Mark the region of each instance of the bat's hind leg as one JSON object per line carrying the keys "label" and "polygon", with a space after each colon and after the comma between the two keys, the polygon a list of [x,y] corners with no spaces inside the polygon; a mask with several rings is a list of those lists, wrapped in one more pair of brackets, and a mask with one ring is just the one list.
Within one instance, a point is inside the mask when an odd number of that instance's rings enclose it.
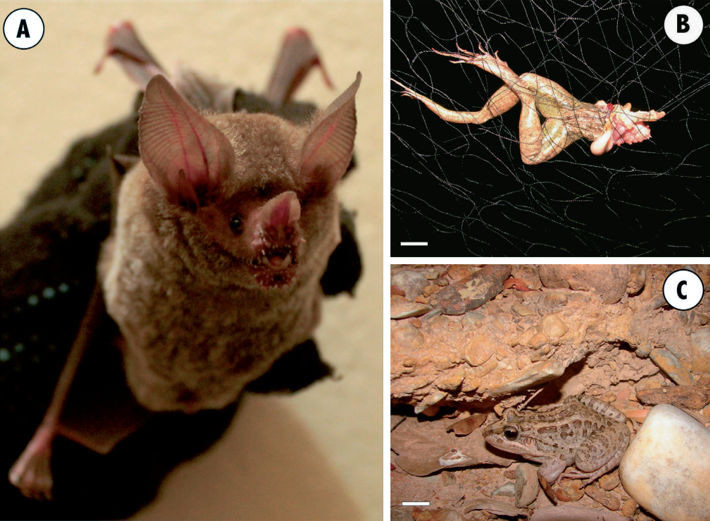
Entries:
{"label": "bat's hind leg", "polygon": [[20,490],[23,495],[35,499],[52,499],[53,481],[50,464],[53,440],[59,432],[61,415],[70,389],[82,358],[105,311],[100,287],[96,282],[91,298],[75,339],[60,375],[50,404],[40,425],[35,432],[32,438],[18,459],[11,468],[8,474],[9,481]]}

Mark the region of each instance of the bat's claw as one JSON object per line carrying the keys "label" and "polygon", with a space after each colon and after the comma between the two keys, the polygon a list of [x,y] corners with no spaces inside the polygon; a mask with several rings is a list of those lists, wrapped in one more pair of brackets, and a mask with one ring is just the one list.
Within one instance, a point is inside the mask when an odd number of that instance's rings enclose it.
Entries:
{"label": "bat's claw", "polygon": [[48,500],[52,498],[53,479],[50,466],[51,448],[51,443],[54,436],[54,431],[46,427],[40,427],[21,455],[9,471],[8,478],[11,483],[18,488],[23,495],[29,498],[37,500]]}

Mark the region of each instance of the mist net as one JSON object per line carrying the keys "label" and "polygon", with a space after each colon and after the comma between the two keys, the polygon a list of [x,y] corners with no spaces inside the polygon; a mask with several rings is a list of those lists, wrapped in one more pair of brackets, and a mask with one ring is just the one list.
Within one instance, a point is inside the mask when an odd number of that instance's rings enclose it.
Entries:
{"label": "mist net", "polygon": [[[391,18],[391,77],[449,109],[476,112],[503,83],[499,78],[471,64],[456,64],[430,50],[457,52],[457,46],[469,51],[496,52],[518,76],[529,71],[557,82],[581,102],[631,103],[633,110],[666,111],[664,119],[649,124],[652,138],[641,143],[617,147],[602,156],[591,155],[588,140],[578,140],[551,159],[539,165],[526,165],[521,161],[518,130],[520,103],[502,115],[482,124],[456,124],[441,120],[419,101],[400,96],[401,87],[391,82],[391,132],[392,256],[608,256],[701,256],[710,255],[710,88],[710,58],[706,34],[690,45],[678,45],[665,36],[664,19],[674,3],[661,1],[597,0],[570,2],[555,0],[501,1],[393,0]],[[702,14],[706,25],[710,20],[710,4],[687,1]],[[401,246],[402,241],[427,242],[426,246]]]}

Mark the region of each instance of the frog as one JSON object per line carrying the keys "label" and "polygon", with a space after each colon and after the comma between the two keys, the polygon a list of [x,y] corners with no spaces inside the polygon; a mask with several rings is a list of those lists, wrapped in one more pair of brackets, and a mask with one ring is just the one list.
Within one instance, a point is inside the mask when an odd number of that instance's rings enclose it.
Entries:
{"label": "frog", "polygon": [[[481,124],[504,113],[520,102],[522,108],[519,123],[519,143],[522,162],[527,165],[536,165],[552,159],[568,146],[581,138],[591,141],[590,152],[597,156],[607,153],[616,145],[637,143],[649,139],[651,135],[650,128],[644,123],[657,121],[665,116],[664,111],[631,111],[631,104],[613,104],[600,100],[593,104],[579,100],[557,83],[548,78],[530,72],[518,75],[496,53],[492,55],[479,46],[479,54],[458,47],[458,52],[431,50],[439,55],[452,58],[451,63],[473,65],[500,78],[505,83],[488,100],[480,111],[457,111],[446,108],[394,79],[391,80],[403,89],[402,95],[419,101],[444,121],[463,124]],[[541,123],[540,115],[547,119]]]}
{"label": "frog", "polygon": [[581,479],[583,488],[599,477],[614,469],[619,463],[629,443],[630,432],[626,425],[626,417],[611,405],[586,395],[569,396],[559,403],[522,411],[511,408],[504,411],[501,419],[484,428],[483,435],[488,444],[502,451],[520,455],[525,459],[543,464],[538,468],[538,478],[548,496],[553,497],[550,487],[562,478]]}

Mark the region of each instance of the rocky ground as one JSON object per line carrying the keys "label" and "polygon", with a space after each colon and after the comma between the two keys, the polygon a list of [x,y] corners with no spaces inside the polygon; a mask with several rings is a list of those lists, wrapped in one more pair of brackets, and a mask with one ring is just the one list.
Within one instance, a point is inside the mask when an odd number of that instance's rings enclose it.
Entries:
{"label": "rocky ground", "polygon": [[[688,311],[674,310],[664,300],[662,288],[666,276],[683,266],[649,265],[394,265],[391,274],[391,374],[392,428],[391,494],[393,520],[472,520],[496,518],[587,519],[587,515],[603,516],[598,519],[653,519],[620,485],[617,469],[584,488],[579,480],[562,479],[555,488],[556,508],[537,485],[536,466],[516,456],[489,450],[481,434],[481,427],[497,419],[503,409],[521,404],[540,389],[529,405],[554,404],[566,396],[584,393],[611,404],[625,415],[632,433],[641,425],[652,405],[669,402],[710,427],[710,298]],[[710,265],[690,266],[710,289]],[[430,501],[429,507],[400,507],[402,501]],[[441,459],[455,463],[441,466]]]}

